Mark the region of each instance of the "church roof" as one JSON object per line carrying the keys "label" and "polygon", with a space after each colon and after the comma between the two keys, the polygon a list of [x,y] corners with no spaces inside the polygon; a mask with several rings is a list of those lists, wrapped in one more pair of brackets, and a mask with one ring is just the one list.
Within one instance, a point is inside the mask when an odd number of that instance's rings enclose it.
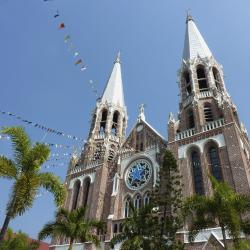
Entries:
{"label": "church roof", "polygon": [[114,104],[122,107],[125,106],[123,88],[122,77],[121,72],[120,53],[121,52],[119,52],[115,61],[114,64],[111,74],[108,80],[101,99],[101,102],[106,102]]}
{"label": "church roof", "polygon": [[183,59],[186,60],[191,60],[198,56],[202,58],[209,57],[212,55],[212,54],[204,39],[198,29],[191,15],[187,15],[186,26],[186,30],[184,46],[183,55]]}

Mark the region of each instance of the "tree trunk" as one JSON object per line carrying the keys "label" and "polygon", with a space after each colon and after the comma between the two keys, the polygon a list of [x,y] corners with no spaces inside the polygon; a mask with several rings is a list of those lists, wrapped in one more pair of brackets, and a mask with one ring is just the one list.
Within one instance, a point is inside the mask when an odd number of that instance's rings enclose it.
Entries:
{"label": "tree trunk", "polygon": [[4,221],[0,234],[0,244],[4,239],[5,235],[8,228],[9,223],[11,219],[11,216],[8,214],[7,214]]}
{"label": "tree trunk", "polygon": [[226,237],[226,233],[224,225],[220,225],[221,227],[223,239],[224,246],[225,250],[228,250],[228,247]]}
{"label": "tree trunk", "polygon": [[68,250],[72,250],[73,248],[73,244],[74,240],[71,238],[70,237],[70,242]]}
{"label": "tree trunk", "polygon": [[2,228],[0,234],[0,245],[1,243],[4,239],[6,232],[8,228],[9,223],[12,217],[12,215],[13,207],[16,199],[15,196],[11,202],[11,206],[10,204],[9,210],[6,215]]}

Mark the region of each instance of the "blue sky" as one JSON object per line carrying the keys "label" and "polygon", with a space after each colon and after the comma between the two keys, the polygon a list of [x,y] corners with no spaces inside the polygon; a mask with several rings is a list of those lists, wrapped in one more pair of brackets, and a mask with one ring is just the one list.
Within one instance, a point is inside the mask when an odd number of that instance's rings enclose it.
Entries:
{"label": "blue sky", "polygon": [[[249,78],[250,38],[249,28],[250,18],[250,0],[235,1],[231,0],[212,0],[208,1],[188,0],[169,1],[163,0],[129,0],[54,0],[46,2],[42,0],[0,0],[0,25],[1,35],[0,58],[0,84],[1,88],[0,109],[20,115],[27,119],[83,138],[87,136],[91,111],[95,106],[95,98],[89,85],[89,80],[93,80],[99,93],[101,93],[112,68],[113,62],[118,50],[121,50],[123,79],[126,103],[129,117],[129,128],[134,124],[138,111],[139,104],[145,103],[146,118],[162,135],[166,136],[167,117],[170,111],[177,112],[178,104],[177,71],[180,66],[184,40],[186,10],[190,9],[199,28],[215,57],[224,67],[226,86],[238,108],[241,119],[250,130],[249,106],[250,102],[248,94],[250,90]],[[44,193],[27,213],[11,222],[11,227],[15,230],[23,230],[35,238],[44,223],[53,218],[55,208],[50,194]],[[32,140],[63,144],[73,146],[75,142],[66,138],[50,134],[31,126],[25,126]],[[68,33],[71,37],[73,43],[88,67],[83,73],[74,64],[74,59],[63,39]],[[6,203],[10,193],[11,182],[0,178],[0,225],[3,221]],[[67,159],[63,159],[62,163],[49,169],[64,179],[67,166]],[[0,114],[0,126],[25,125],[17,120]],[[10,141],[0,139],[0,153],[12,157]],[[53,153],[70,153],[70,150],[53,149]],[[65,30],[58,30],[59,22],[65,22]],[[60,17],[52,18],[58,8]]]}

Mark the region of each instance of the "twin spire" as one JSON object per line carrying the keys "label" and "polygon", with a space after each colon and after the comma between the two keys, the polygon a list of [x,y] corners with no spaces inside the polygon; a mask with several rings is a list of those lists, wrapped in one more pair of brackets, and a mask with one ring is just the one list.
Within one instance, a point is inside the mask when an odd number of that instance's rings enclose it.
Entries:
{"label": "twin spire", "polygon": [[120,52],[118,52],[118,54],[115,61],[114,60],[114,65],[110,76],[108,80],[101,99],[101,102],[105,103],[103,102],[111,103],[118,106],[123,107],[125,106],[124,98],[123,87],[121,71]]}
{"label": "twin spire", "polygon": [[[198,29],[191,15],[188,13],[186,21],[186,30],[184,46],[183,55],[183,59],[186,61],[191,60],[197,57],[203,58],[213,56],[210,50]],[[112,71],[108,80],[101,99],[101,102],[105,102],[113,104],[121,107],[125,107],[123,88],[120,57],[120,52],[118,52]]]}
{"label": "twin spire", "polygon": [[188,13],[186,21],[186,30],[184,46],[183,54],[183,58],[185,61],[195,59],[193,58],[199,57],[203,58],[212,56],[212,54],[210,50],[202,36],[197,27],[191,15]]}

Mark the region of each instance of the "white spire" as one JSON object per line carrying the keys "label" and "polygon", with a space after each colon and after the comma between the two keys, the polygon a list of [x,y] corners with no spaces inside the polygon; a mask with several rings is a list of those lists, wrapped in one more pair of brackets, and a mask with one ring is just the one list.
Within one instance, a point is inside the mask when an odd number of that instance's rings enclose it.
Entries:
{"label": "white spire", "polygon": [[123,90],[122,76],[121,73],[120,54],[120,52],[119,51],[116,59],[114,63],[113,69],[110,76],[108,81],[107,82],[106,86],[101,99],[101,102],[106,102],[121,106],[121,107],[125,106]]}
{"label": "white spire", "polygon": [[186,30],[184,46],[183,54],[183,58],[185,61],[194,59],[194,58],[198,56],[202,58],[208,57],[212,56],[212,54],[201,34],[198,29],[191,15],[189,14],[187,15],[186,24]]}

